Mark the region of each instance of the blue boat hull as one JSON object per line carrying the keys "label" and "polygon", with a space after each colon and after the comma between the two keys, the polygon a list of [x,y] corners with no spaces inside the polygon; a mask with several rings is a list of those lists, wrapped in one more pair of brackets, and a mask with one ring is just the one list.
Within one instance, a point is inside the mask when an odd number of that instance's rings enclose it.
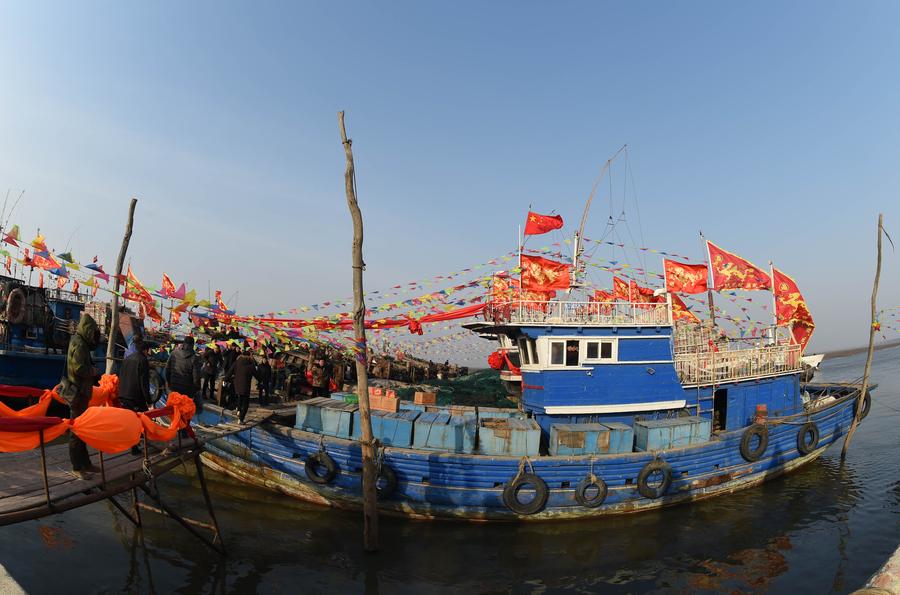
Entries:
{"label": "blue boat hull", "polygon": [[52,387],[58,384],[65,371],[65,355],[52,353],[47,354],[10,350],[0,350],[0,384],[46,388]]}
{"label": "blue boat hull", "polygon": [[[855,397],[844,397],[817,411],[770,421],[768,445],[759,461],[747,462],[739,451],[744,430],[719,433],[709,442],[689,447],[652,452],[570,457],[535,457],[524,463],[521,458],[458,454],[399,448],[384,448],[383,460],[398,476],[396,493],[378,503],[384,513],[411,517],[478,520],[537,520],[570,519],[644,511],[728,493],[754,486],[812,461],[849,429],[854,413]],[[361,508],[361,454],[358,442],[327,437],[268,422],[262,425],[211,443],[203,458],[207,465],[245,482],[271,489],[308,501],[340,508]],[[504,486],[518,474],[521,464],[544,480],[550,490],[546,505],[540,512],[525,516],[514,513],[505,506],[502,497]],[[655,499],[640,495],[637,478],[643,467],[655,459],[667,462],[672,468],[672,482],[665,494]],[[326,486],[308,480],[303,461],[323,448],[339,467],[334,480]],[[609,493],[602,505],[591,509],[579,504],[575,496],[576,485],[592,473],[606,482]],[[817,448],[805,455],[798,452],[798,432],[806,422],[814,422],[820,431]],[[233,417],[215,407],[207,407],[201,421],[211,423]]]}

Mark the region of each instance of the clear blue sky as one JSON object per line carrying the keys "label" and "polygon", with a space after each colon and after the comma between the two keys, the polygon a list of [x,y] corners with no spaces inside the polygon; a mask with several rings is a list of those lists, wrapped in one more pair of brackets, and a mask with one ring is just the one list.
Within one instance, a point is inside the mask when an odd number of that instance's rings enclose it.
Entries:
{"label": "clear blue sky", "polygon": [[[900,39],[896,34],[900,5],[892,2],[648,3],[398,2],[377,6],[372,3],[83,2],[79,3],[0,3],[0,189],[27,190],[14,218],[30,235],[38,224],[56,247],[75,232],[71,247],[82,258],[98,253],[112,266],[130,196],[140,197],[131,257],[151,282],[162,269],[177,280],[238,293],[242,312],[275,310],[349,295],[350,224],[343,193],[343,159],[335,112],[345,109],[357,159],[360,200],[366,220],[367,285],[373,289],[456,270],[514,249],[514,236],[530,202],[540,211],[558,210],[572,226],[604,159],[628,142],[646,245],[699,257],[697,231],[762,265],[771,259],[798,279],[819,325],[811,348],[826,349],[862,344],[866,338],[877,212],[884,211],[888,230],[900,241]],[[880,304],[900,305],[897,256],[887,253]],[[600,200],[587,229],[599,236],[610,210]]]}

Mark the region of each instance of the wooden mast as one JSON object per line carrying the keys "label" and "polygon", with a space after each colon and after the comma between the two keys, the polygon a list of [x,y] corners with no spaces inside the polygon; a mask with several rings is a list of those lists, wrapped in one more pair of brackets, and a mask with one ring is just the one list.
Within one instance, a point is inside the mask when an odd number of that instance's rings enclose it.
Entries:
{"label": "wooden mast", "polygon": [[112,374],[114,364],[115,342],[119,324],[119,304],[120,280],[126,254],[132,233],[134,214],[137,202],[137,198],[132,198],[130,204],[128,218],[125,233],[117,260],[113,298],[112,303],[110,325],[106,357],[106,374]]}
{"label": "wooden mast", "polygon": [[368,393],[366,333],[364,324],[365,308],[363,286],[363,278],[364,262],[362,253],[363,237],[363,219],[357,200],[354,162],[352,152],[352,140],[347,137],[344,121],[344,111],[339,111],[338,115],[341,139],[345,152],[346,161],[345,180],[346,199],[353,223],[354,232],[352,246],[353,291],[354,299],[353,324],[357,354],[356,360],[357,382],[357,389],[361,427],[360,432],[360,441],[363,465],[362,487],[364,519],[364,547],[366,551],[373,552],[378,550],[378,527],[375,452],[372,432]]}
{"label": "wooden mast", "polygon": [[877,233],[877,260],[876,271],[871,298],[871,315],[869,341],[861,391],[855,407],[855,414],[841,451],[841,460],[845,459],[850,443],[858,425],[868,387],[868,383],[873,356],[877,317],[877,295],[880,278],[882,254],[883,214],[879,214]]}

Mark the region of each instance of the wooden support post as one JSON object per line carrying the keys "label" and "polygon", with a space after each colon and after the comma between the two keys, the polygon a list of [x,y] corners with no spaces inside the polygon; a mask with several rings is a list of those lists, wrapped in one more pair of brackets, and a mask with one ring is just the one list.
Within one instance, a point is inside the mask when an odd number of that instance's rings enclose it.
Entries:
{"label": "wooden support post", "polygon": [[134,214],[137,202],[137,198],[132,198],[130,203],[128,219],[125,232],[117,261],[115,281],[114,286],[115,292],[113,296],[112,303],[110,325],[106,357],[106,374],[111,374],[115,361],[114,357],[115,353],[115,340],[118,332],[119,318],[119,303],[120,279],[126,254],[132,233]]}
{"label": "wooden support post", "polygon": [[46,459],[44,434],[44,430],[40,428],[39,432],[41,456],[42,472],[46,501],[48,509],[52,508],[47,470]]}
{"label": "wooden support post", "polygon": [[190,533],[216,552],[223,556],[227,555],[224,548],[215,544],[200,533],[188,522],[172,509],[162,502],[158,495],[151,492],[148,488],[143,485],[137,486],[153,500],[154,500],[161,509]]}
{"label": "wooden support post", "polygon": [[363,239],[363,221],[356,195],[355,169],[352,151],[352,141],[347,137],[344,121],[344,111],[339,111],[338,116],[342,144],[344,148],[346,160],[345,183],[346,199],[353,223],[354,232],[352,246],[353,293],[354,297],[353,324],[357,354],[356,358],[357,388],[361,426],[360,434],[363,468],[362,486],[364,521],[364,547],[366,551],[373,552],[378,550],[378,528],[375,454],[369,405],[367,369],[367,346],[364,322],[365,308],[363,286],[363,277],[364,263],[362,251]]}
{"label": "wooden support post", "polygon": [[842,448],[841,459],[845,459],[850,443],[858,425],[867,391],[870,372],[874,351],[875,327],[877,320],[877,295],[880,278],[882,255],[883,215],[879,213],[877,233],[877,259],[876,270],[871,298],[871,314],[868,351],[865,365],[861,391],[856,403],[854,417]]}
{"label": "wooden support post", "polygon": [[195,454],[194,459],[197,475],[200,481],[201,489],[214,529],[214,536],[213,543],[220,542],[223,552],[225,552],[224,542],[221,536],[221,532],[215,515],[202,467],[202,463],[200,457],[202,450],[198,449]]}

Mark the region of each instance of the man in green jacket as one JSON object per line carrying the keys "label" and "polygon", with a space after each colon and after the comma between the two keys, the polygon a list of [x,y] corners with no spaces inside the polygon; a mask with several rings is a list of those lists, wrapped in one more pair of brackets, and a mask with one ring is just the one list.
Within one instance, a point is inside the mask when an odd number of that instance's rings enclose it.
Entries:
{"label": "man in green jacket", "polygon": [[[101,375],[93,365],[91,353],[100,343],[100,332],[95,320],[89,315],[83,312],[75,334],[71,337],[68,348],[66,363],[66,376],[63,385],[63,395],[70,404],[70,418],[74,419],[87,410],[92,394],[92,388]],[[69,452],[73,470],[80,474],[100,471],[91,461],[85,443],[72,432],[69,433]]]}

